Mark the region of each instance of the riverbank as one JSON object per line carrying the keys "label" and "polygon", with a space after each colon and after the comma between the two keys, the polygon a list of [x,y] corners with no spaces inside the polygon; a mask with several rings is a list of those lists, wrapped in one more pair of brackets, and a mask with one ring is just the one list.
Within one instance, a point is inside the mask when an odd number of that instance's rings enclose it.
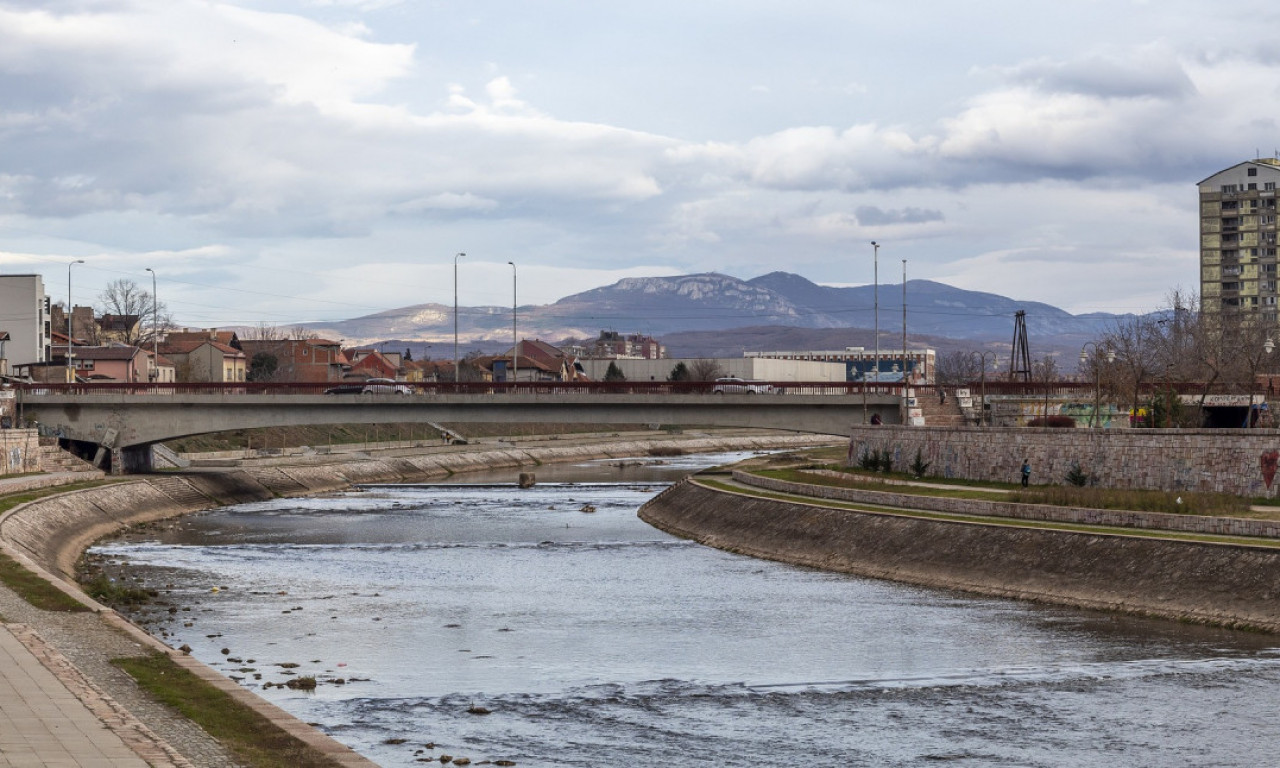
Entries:
{"label": "riverbank", "polygon": [[1280,552],[1273,547],[1150,536],[1137,537],[1091,530],[1066,530],[1050,526],[1012,523],[988,524],[972,519],[948,519],[888,508],[858,509],[814,498],[809,500],[700,482],[695,478],[675,485],[645,505],[639,513],[643,520],[669,533],[732,552],[826,570],[987,595],[1235,628],[1280,632]]}
{"label": "riverbank", "polygon": [[503,468],[530,469],[546,463],[731,450],[798,448],[824,442],[811,436],[733,432],[688,434],[636,440],[634,435],[493,443],[416,452],[409,449],[335,457],[310,457],[307,463],[243,462],[239,466],[157,474],[44,498],[14,508],[0,518],[0,548],[90,608],[90,613],[58,614],[33,608],[6,588],[0,588],[0,612],[8,629],[20,622],[62,661],[51,666],[67,688],[100,708],[105,701],[122,714],[111,728],[155,734],[151,743],[169,748],[171,765],[234,766],[240,762],[193,724],[143,695],[130,677],[110,663],[112,659],[160,653],[249,708],[264,714],[299,739],[324,751],[333,765],[371,765],[368,761],[204,665],[163,644],[84,595],[74,583],[74,567],[80,553],[94,541],[126,527],[222,505],[270,498],[337,491],[358,483],[424,481],[473,470]]}

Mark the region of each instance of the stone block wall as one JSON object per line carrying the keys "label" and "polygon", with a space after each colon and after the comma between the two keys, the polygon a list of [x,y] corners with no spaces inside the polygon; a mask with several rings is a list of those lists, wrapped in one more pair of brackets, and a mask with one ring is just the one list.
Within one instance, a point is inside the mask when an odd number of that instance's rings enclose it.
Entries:
{"label": "stone block wall", "polygon": [[32,429],[0,429],[0,475],[18,474],[41,471],[41,455],[37,430]]}
{"label": "stone block wall", "polygon": [[1090,477],[1090,482],[1104,487],[1226,493],[1248,497],[1275,497],[1280,489],[1277,466],[1280,461],[1280,430],[1136,430],[1085,429],[852,426],[847,462],[853,466],[870,450],[892,452],[895,469],[908,470],[919,451],[922,460],[931,463],[926,475],[1017,483],[1023,459],[1030,460],[1032,484],[1062,484],[1075,466]]}

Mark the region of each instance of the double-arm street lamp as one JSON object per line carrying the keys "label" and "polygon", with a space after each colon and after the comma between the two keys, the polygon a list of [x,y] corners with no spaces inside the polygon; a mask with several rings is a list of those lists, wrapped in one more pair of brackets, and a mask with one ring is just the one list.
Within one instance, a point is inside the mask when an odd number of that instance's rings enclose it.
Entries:
{"label": "double-arm street lamp", "polygon": [[1105,355],[1108,363],[1114,362],[1117,353],[1112,349],[1098,346],[1097,342],[1090,341],[1083,344],[1079,359],[1082,366],[1090,359],[1085,349],[1093,345],[1094,351],[1095,385],[1095,406],[1090,419],[1090,428],[1095,427],[1095,418],[1100,428],[1100,382],[1101,360],[1098,359],[1100,354]]}
{"label": "double-arm street lamp", "polygon": [[153,268],[144,268],[152,274],[153,286],[153,290],[151,298],[153,306],[153,370],[148,372],[151,379],[158,384],[160,377],[158,347],[159,332],[158,317],[158,302],[156,282],[156,274]]}
{"label": "double-arm street lamp", "polygon": [[454,260],[454,348],[454,352],[455,384],[460,381],[460,368],[458,356],[458,260],[467,254],[459,252],[455,255]]}
{"label": "double-arm street lamp", "polygon": [[517,268],[512,260],[507,263],[512,266],[513,274],[513,345],[512,368],[513,368],[512,379],[513,385],[518,379],[518,365],[519,345],[517,331]]}

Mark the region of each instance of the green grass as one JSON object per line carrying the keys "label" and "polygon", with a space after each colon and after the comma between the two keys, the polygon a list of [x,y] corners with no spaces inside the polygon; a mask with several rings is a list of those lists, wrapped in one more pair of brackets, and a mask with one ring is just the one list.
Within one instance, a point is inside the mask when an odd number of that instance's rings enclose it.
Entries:
{"label": "green grass", "polygon": [[7,555],[0,554],[0,581],[33,606],[46,611],[71,612],[88,612],[89,608],[66,594]]}
{"label": "green grass", "polygon": [[[922,496],[971,499],[994,501],[1009,501],[1008,494],[994,490],[957,485],[953,488],[938,488],[885,482],[894,476],[852,474],[837,477],[817,474],[799,469],[772,469],[768,470],[753,470],[752,474],[775,479],[820,486],[852,488],[892,493],[902,493]],[[903,480],[912,476],[902,475]]]}
{"label": "green grass", "polygon": [[[90,611],[89,608],[67,595],[8,556],[0,554],[0,581],[33,606],[47,611],[74,612]],[[94,487],[120,481],[116,480],[96,480],[87,482],[41,489],[20,493],[0,496],[0,514],[27,502],[68,491]]]}
{"label": "green grass", "polygon": [[233,753],[237,758],[253,768],[313,768],[330,767],[338,765],[319,751],[295,738],[257,712],[237,702],[229,695],[176,664],[173,660],[161,653],[147,656],[112,659],[112,664],[124,670],[147,692],[201,727]]}

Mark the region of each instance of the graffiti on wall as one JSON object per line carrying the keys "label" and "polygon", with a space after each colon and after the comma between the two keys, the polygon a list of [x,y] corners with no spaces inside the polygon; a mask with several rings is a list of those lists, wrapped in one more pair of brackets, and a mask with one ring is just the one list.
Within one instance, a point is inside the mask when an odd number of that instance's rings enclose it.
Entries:
{"label": "graffiti on wall", "polygon": [[1277,470],[1277,466],[1280,461],[1280,451],[1274,449],[1262,452],[1260,456],[1260,468],[1263,480],[1268,490],[1271,488]]}

